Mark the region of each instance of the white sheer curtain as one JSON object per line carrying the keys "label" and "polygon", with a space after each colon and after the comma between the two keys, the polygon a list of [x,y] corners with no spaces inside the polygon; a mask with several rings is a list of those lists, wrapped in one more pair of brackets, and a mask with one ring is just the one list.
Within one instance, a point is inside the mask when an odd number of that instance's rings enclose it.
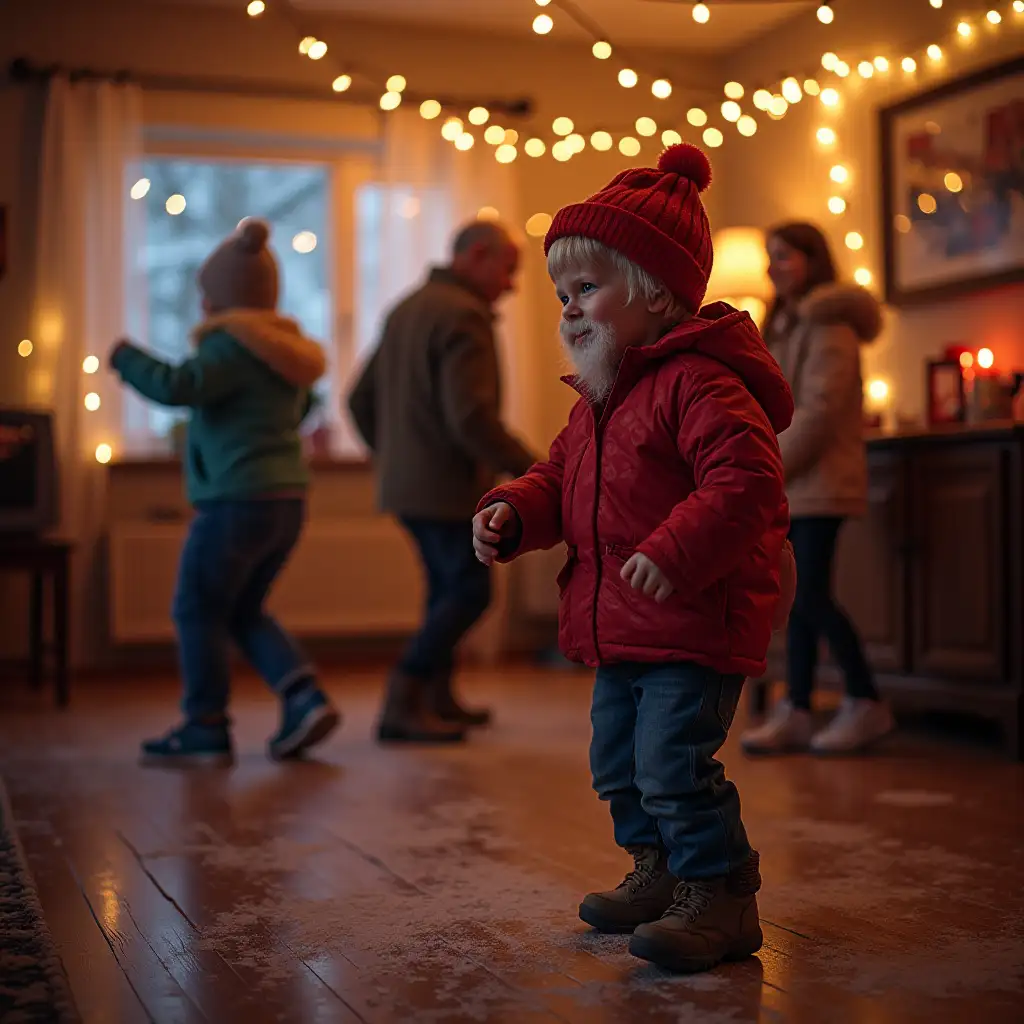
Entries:
{"label": "white sheer curtain", "polygon": [[[520,222],[517,180],[514,165],[498,164],[492,147],[477,133],[477,143],[470,151],[460,151],[440,136],[440,120],[426,121],[413,110],[397,110],[384,117],[384,144],[377,188],[380,192],[375,232],[361,231],[361,242],[376,250],[374,259],[360,259],[361,273],[374,275],[373,280],[360,280],[356,292],[364,306],[357,314],[363,327],[359,333],[363,346],[373,346],[382,319],[393,302],[423,281],[431,266],[447,263],[453,238],[460,225],[479,216],[496,216],[516,231]],[[520,393],[514,361],[522,317],[520,297],[510,296],[500,304],[496,327],[502,364],[506,414],[515,422]],[[492,661],[503,651],[508,597],[507,574],[499,570],[491,612],[467,639],[467,646],[477,656]]]}
{"label": "white sheer curtain", "polygon": [[96,457],[101,444],[117,455],[123,409],[120,389],[105,367],[112,344],[123,335],[142,332],[146,289],[133,267],[143,225],[129,198],[130,184],[140,176],[142,149],[141,91],[135,85],[88,81],[72,82],[58,75],[49,82],[41,159],[37,240],[36,319],[39,359],[30,387],[35,402],[53,411],[60,478],[61,532],[76,543],[71,590],[71,632],[73,664],[90,660],[98,649],[105,623],[100,549],[105,513],[105,470]]}

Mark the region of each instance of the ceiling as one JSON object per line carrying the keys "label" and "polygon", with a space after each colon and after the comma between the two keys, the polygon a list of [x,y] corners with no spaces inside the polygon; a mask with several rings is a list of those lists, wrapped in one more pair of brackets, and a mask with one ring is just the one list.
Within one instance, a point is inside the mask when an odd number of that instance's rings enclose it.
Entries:
{"label": "ceiling", "polygon": [[[723,53],[743,45],[783,21],[798,15],[812,19],[819,0],[708,0],[711,16],[707,24],[697,24],[692,17],[693,0],[554,0],[543,9],[530,0],[288,0],[298,10],[314,11],[410,25],[430,25],[506,35],[530,35],[533,18],[544,12],[552,17],[555,27],[546,38],[556,42],[588,42],[593,38],[566,11],[573,10],[622,47],[645,47],[711,54]],[[238,4],[244,0],[205,0],[221,4],[228,2]]]}

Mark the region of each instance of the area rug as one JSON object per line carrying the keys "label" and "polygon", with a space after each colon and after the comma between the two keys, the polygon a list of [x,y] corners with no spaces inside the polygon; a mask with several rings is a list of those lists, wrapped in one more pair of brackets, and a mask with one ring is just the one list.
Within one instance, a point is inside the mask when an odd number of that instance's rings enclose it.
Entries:
{"label": "area rug", "polygon": [[5,1024],[77,1024],[80,1020],[60,958],[46,924],[24,854],[17,837],[7,796],[0,781],[0,1020]]}

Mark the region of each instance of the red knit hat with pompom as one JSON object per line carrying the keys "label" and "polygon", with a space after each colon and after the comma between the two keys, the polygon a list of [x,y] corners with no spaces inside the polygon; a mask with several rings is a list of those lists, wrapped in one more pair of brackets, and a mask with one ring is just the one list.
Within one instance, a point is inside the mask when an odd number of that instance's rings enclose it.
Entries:
{"label": "red knit hat with pompom", "polygon": [[562,208],[554,218],[545,240],[545,255],[558,237],[585,236],[616,250],[665,284],[690,312],[697,313],[705,295],[713,261],[711,230],[700,196],[712,180],[709,158],[698,147],[682,142],[663,151],[656,168],[635,168],[621,172],[602,190],[581,203]]}

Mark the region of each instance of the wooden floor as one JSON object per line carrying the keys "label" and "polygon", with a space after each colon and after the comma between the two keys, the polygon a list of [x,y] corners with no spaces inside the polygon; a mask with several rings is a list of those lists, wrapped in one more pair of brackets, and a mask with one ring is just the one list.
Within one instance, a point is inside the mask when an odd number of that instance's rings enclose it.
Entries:
{"label": "wooden floor", "polygon": [[759,957],[694,978],[674,978],[629,958],[625,938],[596,936],[578,921],[575,908],[584,891],[617,884],[626,866],[613,844],[606,810],[591,794],[587,766],[589,679],[579,674],[522,670],[469,674],[465,690],[498,708],[497,726],[459,750],[381,750],[369,740],[378,691],[372,676],[329,681],[348,719],[319,762],[276,767],[262,755],[276,707],[255,682],[242,679],[235,694],[240,763],[233,771],[178,773],[136,768],[137,740],[173,722],[174,681],[80,685],[64,714],[13,682],[0,691],[0,764],[44,907],[86,1022],[457,1022],[791,1021],[796,1022],[1007,1022],[1024,1020],[1024,769],[982,749],[916,735],[899,737],[871,759],[824,762],[803,757],[751,762],[730,742],[724,758],[743,795],[747,829],[762,855],[764,948]]}

